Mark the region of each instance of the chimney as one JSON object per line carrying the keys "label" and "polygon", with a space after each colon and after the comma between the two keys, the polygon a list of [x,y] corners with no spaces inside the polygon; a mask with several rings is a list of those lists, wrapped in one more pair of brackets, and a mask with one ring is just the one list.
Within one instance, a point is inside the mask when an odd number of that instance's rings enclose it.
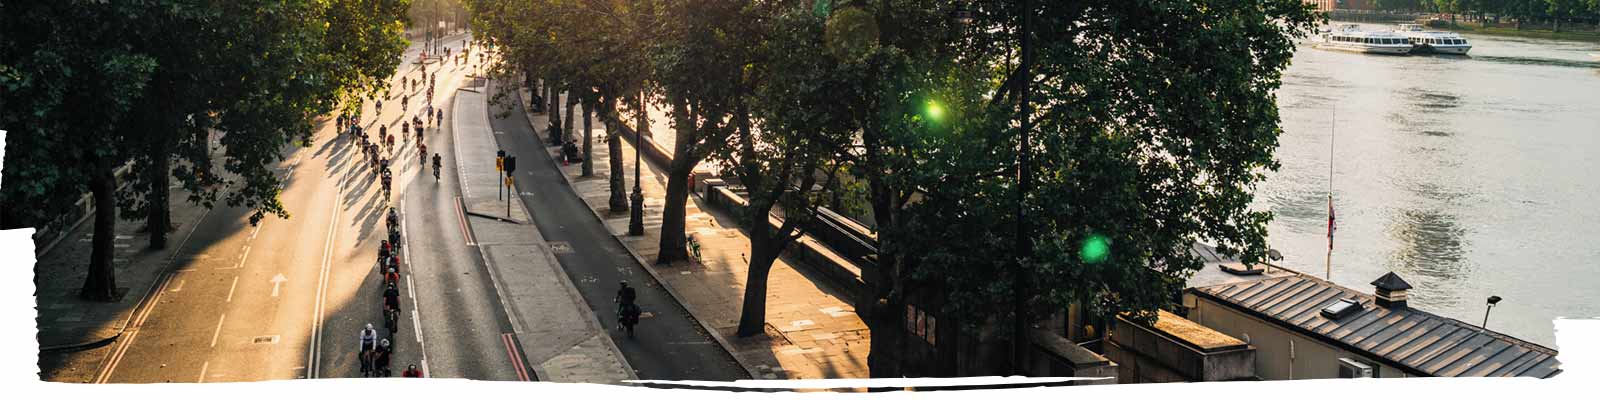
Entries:
{"label": "chimney", "polygon": [[1376,288],[1375,293],[1375,304],[1380,307],[1392,309],[1404,309],[1406,306],[1406,290],[1412,287],[1397,275],[1392,272],[1389,272],[1371,283]]}

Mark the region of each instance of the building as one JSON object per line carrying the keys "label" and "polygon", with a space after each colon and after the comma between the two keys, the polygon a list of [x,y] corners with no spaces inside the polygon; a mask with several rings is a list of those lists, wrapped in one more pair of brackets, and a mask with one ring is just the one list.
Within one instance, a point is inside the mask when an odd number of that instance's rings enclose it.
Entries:
{"label": "building", "polygon": [[1349,10],[1374,10],[1375,6],[1373,0],[1304,0],[1310,4],[1315,4],[1318,11]]}
{"label": "building", "polygon": [[1186,289],[1183,302],[1189,320],[1244,341],[1255,348],[1255,370],[1260,378],[1269,380],[1356,377],[1549,377],[1560,373],[1556,350],[1406,306],[1406,290],[1412,287],[1392,272],[1373,281],[1374,293],[1366,294],[1314,277],[1283,270],[1289,273]]}

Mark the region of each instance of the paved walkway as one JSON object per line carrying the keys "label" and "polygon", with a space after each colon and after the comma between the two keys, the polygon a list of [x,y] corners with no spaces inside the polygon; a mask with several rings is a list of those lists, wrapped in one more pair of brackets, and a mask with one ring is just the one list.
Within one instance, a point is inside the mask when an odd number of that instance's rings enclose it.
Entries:
{"label": "paved walkway", "polygon": [[[702,264],[652,265],[657,256],[666,182],[665,169],[647,162],[643,175],[646,235],[638,237],[627,236],[628,213],[609,213],[609,162],[602,124],[595,124],[595,177],[581,177],[581,164],[557,166],[590,209],[664,287],[715,336],[755,378],[769,379],[866,378],[870,334],[841,290],[828,286],[820,275],[795,269],[787,256],[775,262],[769,278],[767,334],[743,339],[735,336],[748,268],[749,241],[729,214],[702,208],[702,198],[692,194],[686,208],[686,230],[702,244]],[[633,146],[624,140],[625,168],[630,192],[634,167]],[[559,159],[559,147],[548,147],[553,159]],[[525,100],[531,96],[525,88],[520,92]],[[581,121],[572,125],[581,131]]]}
{"label": "paved walkway", "polygon": [[498,145],[489,124],[489,109],[480,79],[477,86],[457,92],[453,120],[456,168],[461,176],[463,206],[468,213],[508,219],[512,222],[475,216],[469,218],[473,240],[486,262],[510,316],[519,343],[540,381],[582,383],[616,383],[637,378],[555,258],[550,245],[530,221],[519,196],[509,196],[509,214],[506,200],[498,194],[500,174],[495,168],[494,162]]}

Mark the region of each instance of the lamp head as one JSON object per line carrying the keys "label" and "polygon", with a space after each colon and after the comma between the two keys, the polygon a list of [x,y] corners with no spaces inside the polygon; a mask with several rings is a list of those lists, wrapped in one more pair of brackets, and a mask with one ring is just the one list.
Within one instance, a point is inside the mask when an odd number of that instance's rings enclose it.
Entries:
{"label": "lamp head", "polygon": [[1495,305],[1503,299],[1501,297],[1492,295],[1487,298],[1487,303],[1490,307]]}

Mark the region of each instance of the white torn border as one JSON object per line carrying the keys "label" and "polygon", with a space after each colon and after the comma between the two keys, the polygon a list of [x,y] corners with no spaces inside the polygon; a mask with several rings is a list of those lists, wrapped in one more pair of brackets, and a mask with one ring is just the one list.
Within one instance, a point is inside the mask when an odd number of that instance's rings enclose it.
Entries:
{"label": "white torn border", "polygon": [[[1073,378],[1002,378],[998,377],[929,379],[747,381],[731,382],[675,381],[633,381],[638,384],[657,383],[678,387],[705,386],[709,390],[660,389],[607,385],[469,381],[456,379],[350,379],[300,380],[247,383],[107,385],[49,383],[39,381],[37,330],[33,284],[33,229],[0,230],[0,328],[0,385],[6,388],[10,398],[30,399],[51,396],[127,399],[163,399],[197,397],[236,399],[273,398],[395,398],[452,399],[470,392],[473,398],[505,397],[543,399],[604,398],[611,396],[648,395],[650,400],[698,400],[781,396],[836,399],[861,398],[859,393],[763,393],[722,391],[714,388],[785,389],[818,389],[844,387],[926,387],[1059,382]],[[1181,399],[1345,399],[1470,399],[1527,400],[1553,398],[1592,398],[1600,383],[1600,319],[1561,319],[1553,321],[1563,373],[1550,379],[1516,378],[1435,378],[1238,382],[1179,384],[1101,385],[1073,387],[1046,387],[977,391],[887,392],[870,394],[872,399],[927,398],[968,399],[983,396],[1007,396],[1000,400],[1085,398],[1118,399],[1168,398]],[[5,154],[4,131],[0,129],[0,161]]]}

